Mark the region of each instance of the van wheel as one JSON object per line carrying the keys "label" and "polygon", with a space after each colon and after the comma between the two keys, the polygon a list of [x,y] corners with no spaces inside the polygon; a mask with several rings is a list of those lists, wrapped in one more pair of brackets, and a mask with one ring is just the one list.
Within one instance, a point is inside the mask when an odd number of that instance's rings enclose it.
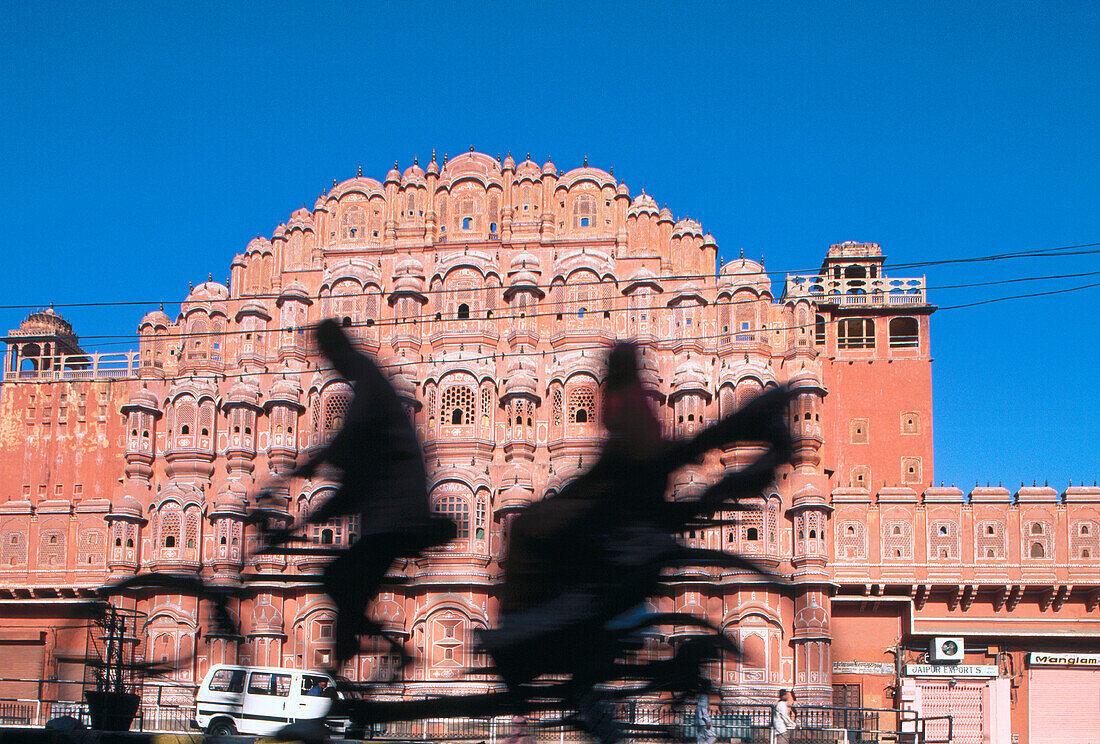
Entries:
{"label": "van wheel", "polygon": [[220,718],[210,723],[207,728],[207,734],[217,736],[231,736],[237,733],[234,725],[232,721],[224,718]]}

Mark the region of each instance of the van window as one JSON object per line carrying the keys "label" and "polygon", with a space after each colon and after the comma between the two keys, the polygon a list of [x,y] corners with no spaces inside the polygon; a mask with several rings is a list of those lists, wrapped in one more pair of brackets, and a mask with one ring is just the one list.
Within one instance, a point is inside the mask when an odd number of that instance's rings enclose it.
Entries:
{"label": "van window", "polygon": [[291,676],[262,672],[253,672],[249,679],[248,694],[265,695],[271,695],[285,697],[289,695]]}
{"label": "van window", "polygon": [[214,673],[209,684],[209,690],[220,692],[238,693],[242,691],[244,685],[245,671],[240,669],[220,669]]}

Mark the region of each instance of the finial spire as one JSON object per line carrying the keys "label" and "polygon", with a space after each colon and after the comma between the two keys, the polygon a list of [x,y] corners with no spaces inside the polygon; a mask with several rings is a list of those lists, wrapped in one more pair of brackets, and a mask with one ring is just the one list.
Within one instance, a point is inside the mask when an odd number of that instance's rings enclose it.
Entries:
{"label": "finial spire", "polygon": [[211,282],[212,282],[212,272],[208,272],[208,281]]}
{"label": "finial spire", "polygon": [[335,178],[333,178],[333,187],[336,187],[337,185],[337,179]]}
{"label": "finial spire", "polygon": [[583,167],[588,167],[588,161],[587,154],[584,155],[583,163]]}
{"label": "finial spire", "polygon": [[360,164],[358,167],[357,173],[357,177],[361,177],[362,175],[362,168]]}
{"label": "finial spire", "polygon": [[436,151],[434,147],[432,150],[432,155],[431,162],[435,162],[436,160]]}
{"label": "finial spire", "polygon": [[743,245],[740,249],[740,257],[743,261],[744,257]]}
{"label": "finial spire", "polygon": [[469,146],[469,152],[472,153],[474,152],[474,146],[475,145],[471,144]]}
{"label": "finial spire", "polygon": [[414,165],[418,165],[418,156],[415,156],[414,154]]}

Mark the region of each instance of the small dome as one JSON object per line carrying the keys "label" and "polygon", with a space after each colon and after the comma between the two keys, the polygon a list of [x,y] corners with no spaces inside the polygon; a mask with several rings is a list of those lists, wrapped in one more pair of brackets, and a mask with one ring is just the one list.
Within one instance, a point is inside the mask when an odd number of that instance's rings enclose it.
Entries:
{"label": "small dome", "polygon": [[634,198],[628,211],[628,216],[635,216],[641,214],[659,215],[659,211],[655,200],[643,190],[638,196]]}
{"label": "small dome", "polygon": [[213,511],[216,513],[245,514],[246,510],[246,502],[245,498],[246,490],[245,486],[238,480],[233,480],[227,485],[226,490],[216,497],[213,504]]}
{"label": "small dome", "polygon": [[168,315],[161,310],[157,310],[147,313],[142,319],[139,328],[150,326],[160,326],[166,328],[171,325],[171,320]]}
{"label": "small dome", "polygon": [[708,246],[717,248],[716,240],[713,235],[708,232],[703,237],[703,246]]}
{"label": "small dome", "polygon": [[644,353],[637,356],[637,366],[639,378],[646,389],[657,392],[660,388],[661,380],[659,372],[659,367],[655,355]]}
{"label": "small dome", "polygon": [[702,237],[701,225],[696,221],[689,218],[685,218],[676,222],[673,231],[673,237],[682,237],[687,236]]}
{"label": "small dome", "polygon": [[398,163],[396,160],[393,167],[387,173],[384,183],[388,183],[392,182],[399,183],[401,179],[401,173],[398,167]]}
{"label": "small dome", "polygon": [[542,170],[542,174],[546,175],[558,176],[558,171],[555,165],[549,160],[543,165]]}
{"label": "small dome", "polygon": [[301,301],[308,304],[312,304],[308,289],[301,282],[294,280],[285,285],[282,289],[277,300],[277,306],[281,307],[283,303],[289,300]]}
{"label": "small dome", "polygon": [[733,288],[748,287],[754,289],[759,293],[771,293],[771,282],[762,265],[758,262],[743,258],[739,258],[724,265],[720,272],[720,286]]}
{"label": "small dome", "polygon": [[205,302],[226,300],[229,296],[229,290],[222,284],[212,281],[208,281],[195,286],[186,298],[185,302]]}
{"label": "small dome", "polygon": [[390,376],[391,383],[399,396],[409,399],[415,399],[416,395],[416,386],[415,381],[411,373],[407,371],[402,367],[391,373]]}
{"label": "small dome", "polygon": [[122,412],[126,412],[131,409],[136,409],[159,413],[159,402],[157,396],[146,388],[141,388],[133,392],[129,397],[127,402],[122,408]]}
{"label": "small dome", "polygon": [[226,402],[231,403],[240,403],[257,407],[260,393],[257,385],[252,378],[243,375],[239,380],[232,385],[226,395]]}
{"label": "small dome", "polygon": [[818,375],[814,370],[807,368],[803,368],[788,377],[787,384],[791,389],[803,389],[807,388],[816,389],[820,389],[823,387],[820,379]]}
{"label": "small dome", "polygon": [[509,263],[509,274],[517,272],[527,272],[535,274],[541,274],[541,265],[539,257],[535,254],[527,251],[523,251],[516,254]]}
{"label": "small dome", "polygon": [[667,206],[662,207],[658,214],[659,221],[663,222],[665,221],[670,222],[674,222],[673,216],[670,210]]}
{"label": "small dome", "polygon": [[401,177],[402,184],[423,184],[425,176],[424,170],[420,168],[415,158],[414,163],[405,170]]}
{"label": "small dome", "polygon": [[672,389],[674,393],[703,392],[709,399],[709,377],[699,362],[695,359],[687,359],[676,368],[673,376]]}
{"label": "small dome", "polygon": [[535,181],[540,179],[542,172],[539,166],[528,157],[526,160],[519,164],[516,170],[516,176],[517,180],[527,179]]}
{"label": "small dome", "polygon": [[630,193],[628,188],[625,183],[619,183],[616,189],[616,197],[625,197],[629,198]]}
{"label": "small dome", "polygon": [[73,335],[72,326],[50,307],[38,312],[32,313],[20,323],[19,331],[24,334],[69,336]]}
{"label": "small dome", "polygon": [[276,380],[269,388],[265,407],[278,403],[289,404],[293,406],[300,407],[299,400],[301,389],[296,377],[288,377],[284,375]]}
{"label": "small dome", "polygon": [[519,357],[509,368],[503,386],[504,395],[511,395],[524,394],[537,397],[538,380],[533,365]]}
{"label": "small dome", "polygon": [[433,150],[431,159],[427,167],[426,171],[426,175],[437,176],[439,175],[439,168],[438,164],[436,160],[436,155],[434,150]]}
{"label": "small dome", "polygon": [[236,314],[236,318],[238,319],[245,315],[255,315],[270,320],[271,316],[269,311],[265,303],[257,299],[248,299],[241,307]]}
{"label": "small dome", "polygon": [[502,170],[515,170],[516,165],[514,160],[510,152],[506,156],[502,164]]}
{"label": "small dome", "polygon": [[135,498],[127,494],[123,494],[112,500],[111,514],[138,517],[142,517],[143,513],[143,509],[141,503]]}

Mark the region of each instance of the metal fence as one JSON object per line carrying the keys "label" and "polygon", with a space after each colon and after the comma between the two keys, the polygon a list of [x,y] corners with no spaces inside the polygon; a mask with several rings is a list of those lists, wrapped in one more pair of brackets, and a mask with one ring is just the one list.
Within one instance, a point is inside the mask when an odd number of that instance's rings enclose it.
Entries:
{"label": "metal fence", "polygon": [[[922,718],[914,711],[798,705],[795,709],[797,728],[790,733],[791,744],[946,744],[953,739],[952,719],[948,716]],[[588,741],[587,737],[563,721],[560,713],[550,712],[529,715],[524,724],[517,724],[512,717],[425,719],[375,725],[367,734],[368,738],[385,741],[470,741],[500,744],[523,728],[536,744],[562,744]],[[632,702],[618,704],[616,714],[628,737],[633,742],[695,741],[699,733],[695,705],[674,706],[666,702]],[[711,706],[712,728],[719,744],[772,744],[771,705],[723,703]],[[0,699],[0,726],[43,726],[48,720],[69,715],[91,726],[87,706],[84,702],[22,699]],[[193,732],[194,706],[142,704],[130,730],[144,732]]]}
{"label": "metal fence", "polygon": [[[78,719],[86,726],[91,726],[91,721],[87,704],[82,702],[68,701],[18,699],[0,699],[0,726],[21,726],[40,727],[50,720],[64,716],[68,716]],[[195,712],[194,706],[141,705],[130,730],[142,732],[184,732],[194,730],[191,725]]]}

